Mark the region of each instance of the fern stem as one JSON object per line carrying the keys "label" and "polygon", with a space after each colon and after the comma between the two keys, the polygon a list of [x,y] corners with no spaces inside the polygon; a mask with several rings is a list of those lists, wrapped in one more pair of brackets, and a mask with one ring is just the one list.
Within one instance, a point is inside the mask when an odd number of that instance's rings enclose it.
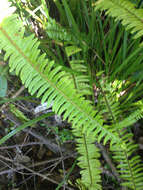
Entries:
{"label": "fern stem", "polygon": [[83,138],[86,151],[86,155],[88,166],[89,173],[90,177],[91,185],[91,187],[93,183],[92,178],[92,174],[91,170],[92,172],[89,159],[88,146],[87,146],[85,134],[83,134]]}
{"label": "fern stem", "polygon": [[137,190],[136,184],[134,178],[131,166],[130,167],[129,159],[127,153],[127,151],[124,151],[128,165],[129,169],[130,169],[130,173],[133,180],[132,182],[134,187],[134,190]]}

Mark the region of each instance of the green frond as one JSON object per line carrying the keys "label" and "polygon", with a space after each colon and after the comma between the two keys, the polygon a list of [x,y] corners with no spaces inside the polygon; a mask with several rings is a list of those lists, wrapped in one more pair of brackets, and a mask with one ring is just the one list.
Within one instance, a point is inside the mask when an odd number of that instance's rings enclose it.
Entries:
{"label": "green frond", "polygon": [[76,39],[74,35],[73,35],[63,27],[50,17],[49,17],[45,27],[46,27],[46,32],[49,38],[55,40],[56,40],[67,45],[65,45],[65,51],[67,55],[67,57],[71,57],[70,59],[72,59],[69,63],[72,69],[76,71],[79,71],[83,73],[83,75],[79,75],[75,74],[76,75],[71,74],[70,77],[70,79],[74,81],[73,82],[74,86],[78,89],[76,90],[83,95],[91,95],[91,88],[89,84],[89,76],[87,76],[87,69],[85,65],[83,60],[79,60],[74,57],[72,57],[74,55],[81,51],[82,51],[82,49],[74,45],[69,45],[70,44],[78,44],[78,40]]}
{"label": "green frond", "polygon": [[113,17],[117,20],[121,21],[123,25],[124,25],[127,30],[130,29],[132,34],[134,34],[134,38],[138,38],[142,36],[143,34],[143,9],[136,9],[134,4],[132,3],[128,0],[98,0],[95,6],[95,10],[99,9],[101,10],[105,10],[108,15]]}
{"label": "green frond", "polygon": [[[142,109],[138,109],[129,115],[125,117],[124,115],[125,115],[124,111],[120,110],[119,101],[117,101],[115,92],[117,87],[114,83],[114,86],[106,81],[104,76],[104,78],[100,80],[101,87],[102,89],[101,91],[102,101],[98,102],[99,106],[99,108],[101,108],[100,114],[106,115],[107,118],[103,118],[112,124],[112,128],[116,129],[116,131],[118,134],[122,143],[124,143],[124,146],[121,145],[117,143],[110,147],[110,149],[113,153],[114,154],[113,159],[117,162],[120,175],[123,181],[122,185],[131,189],[141,190],[143,185],[143,164],[141,164],[141,160],[139,156],[134,156],[137,151],[138,146],[133,142],[133,135],[127,131],[127,127],[133,124],[142,117]],[[121,119],[124,118],[123,120]]]}
{"label": "green frond", "polygon": [[[10,71],[15,71],[16,75],[20,75],[22,82],[28,89],[31,94],[37,93],[37,97],[42,97],[41,99],[42,103],[47,102],[48,106],[53,102],[53,111],[59,115],[63,114],[63,119],[66,119],[73,124],[72,125],[73,131],[77,131],[82,129],[83,137],[79,136],[79,142],[85,147],[85,142],[87,141],[89,158],[91,158],[90,165],[95,168],[97,162],[95,158],[99,156],[95,151],[92,143],[94,142],[93,138],[89,138],[93,132],[93,137],[96,137],[99,143],[102,139],[105,145],[110,140],[111,145],[117,143],[121,144],[120,139],[114,129],[109,126],[104,126],[103,121],[100,116],[93,108],[87,100],[79,94],[77,92],[73,86],[73,82],[70,81],[68,75],[62,70],[62,66],[55,66],[54,60],[53,62],[45,58],[45,54],[40,55],[40,50],[38,49],[39,43],[36,38],[32,35],[25,37],[23,28],[20,21],[18,20],[16,15],[6,18],[0,25],[0,48],[6,52],[5,59],[9,59]],[[89,179],[84,171],[82,173],[83,178],[87,180],[88,186],[100,181],[99,170],[96,170],[96,174],[94,177],[94,170]],[[89,164],[86,162],[90,159],[86,159],[85,165],[82,157],[83,153],[81,151],[80,164],[84,170],[89,172]],[[98,189],[100,189],[98,185],[96,184]],[[95,154],[95,157],[92,155]],[[83,149],[85,152],[85,148]]]}
{"label": "green frond", "polygon": [[81,169],[82,167],[82,171],[80,172],[82,177],[81,180],[85,185],[88,188],[86,189],[95,190],[101,190],[101,178],[100,173],[101,175],[100,163],[99,158],[100,156],[98,148],[95,145],[95,136],[92,132],[87,135],[86,133],[83,133],[82,128],[78,129],[75,129],[74,132],[75,137],[76,135],[77,143],[77,150],[80,155],[78,159],[78,164]]}
{"label": "green frond", "polygon": [[118,162],[118,167],[117,165],[118,170],[121,175],[120,176],[123,180],[123,181],[122,185],[131,189],[142,190],[143,184],[143,164],[142,164],[140,156],[137,156],[136,154],[138,146],[139,145],[134,144],[132,137],[133,135],[130,133],[126,132],[125,128],[122,132],[121,130],[120,133],[122,136],[122,143],[123,141],[126,145],[126,149],[123,149],[120,145],[120,144],[113,145],[111,148],[111,150],[113,153],[113,159]]}
{"label": "green frond", "polygon": [[143,118],[143,111],[139,109],[138,109],[132,113],[125,118],[121,121],[116,124],[118,125],[114,126],[119,129],[124,129],[124,128],[132,125],[138,121],[139,119]]}
{"label": "green frond", "polygon": [[73,84],[75,84],[76,89],[79,94],[80,92],[83,96],[87,95],[91,95],[92,93],[92,89],[90,85],[89,86],[90,82],[90,78],[87,73],[88,73],[87,68],[85,65],[83,60],[72,60],[71,62],[70,60],[70,65],[73,70],[81,71],[79,72],[82,74],[74,74],[74,78],[73,75],[70,75],[70,79],[73,80]]}
{"label": "green frond", "polygon": [[[116,81],[116,79],[113,83],[109,83],[105,78],[101,79],[100,78],[100,83],[103,93],[100,93],[97,106],[98,106],[98,110],[100,110],[100,114],[105,116],[105,115],[107,116],[103,118],[106,120],[107,118],[109,123],[109,119],[113,124],[113,128],[120,130],[132,125],[142,118],[143,118],[143,111],[142,102],[140,101],[133,106],[135,107],[130,108],[126,114],[124,113],[124,109],[121,108],[119,99],[121,95],[122,92],[121,91],[123,82]],[[122,103],[122,107],[126,106],[126,104]],[[116,125],[115,123],[116,120]]]}
{"label": "green frond", "polygon": [[73,41],[77,43],[78,42],[76,38],[72,34],[59,24],[53,19],[50,16],[45,26],[45,30],[50,39],[57,40],[63,42],[65,42],[72,43]]}
{"label": "green frond", "polygon": [[97,107],[98,105],[98,110],[100,110],[100,114],[103,115],[104,119],[104,120],[108,120],[109,123],[109,120],[113,122],[118,118],[121,113],[121,109],[120,111],[119,106],[120,108],[119,103],[117,96],[116,87],[114,87],[112,83],[109,83],[107,79],[104,77],[102,78],[101,76],[100,82],[99,80],[101,90],[98,98],[98,102]]}

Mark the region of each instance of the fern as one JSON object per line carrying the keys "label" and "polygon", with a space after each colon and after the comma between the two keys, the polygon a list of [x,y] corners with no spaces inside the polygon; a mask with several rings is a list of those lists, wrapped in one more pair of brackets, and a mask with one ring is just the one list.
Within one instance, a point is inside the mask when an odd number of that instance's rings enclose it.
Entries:
{"label": "fern", "polygon": [[124,129],[123,131],[120,131],[120,133],[122,140],[126,145],[126,147],[128,148],[124,149],[120,146],[120,144],[113,145],[111,148],[111,150],[113,153],[113,159],[117,161],[118,165],[117,167],[120,174],[120,176],[123,180],[122,185],[131,189],[142,190],[143,184],[143,164],[142,164],[140,156],[136,155],[138,145],[134,144],[133,140],[132,139],[132,134],[128,132]]}
{"label": "fern", "polygon": [[[102,114],[108,114],[108,118],[110,118],[110,122],[113,128],[115,128],[121,140],[121,142],[123,142],[125,146],[124,147],[117,143],[110,147],[110,149],[113,153],[113,159],[117,162],[118,166],[117,167],[121,177],[123,181],[122,186],[128,187],[131,189],[141,190],[143,186],[143,163],[142,165],[140,156],[136,156],[138,145],[136,145],[133,141],[133,136],[132,134],[128,132],[127,127],[133,124],[138,120],[143,117],[142,114],[142,109],[139,109],[135,111],[128,116],[125,117],[123,112],[124,111],[120,110],[119,102],[116,102],[115,91],[115,90],[112,85],[107,82],[104,77],[104,84],[100,79],[100,83],[102,91],[103,96],[102,101],[99,105],[101,105],[102,110]],[[122,117],[126,118],[121,121]]]}
{"label": "fern", "polygon": [[[50,39],[61,41],[60,42],[65,44],[65,51],[69,60],[69,64],[70,66],[73,70],[82,72],[84,74],[69,74],[69,77],[70,81],[73,81],[73,87],[75,87],[78,93],[82,94],[83,95],[91,95],[92,90],[89,84],[89,77],[87,74],[87,67],[83,64],[84,62],[83,60],[79,60],[75,58],[75,54],[77,54],[82,49],[76,47],[76,46],[67,45],[70,44],[79,44],[78,40],[73,36],[69,33],[65,32],[67,31],[59,25],[52,19],[49,16],[48,22],[46,25],[46,31]],[[95,135],[91,132],[87,135],[88,134],[84,133],[82,127],[78,128],[80,129],[74,129],[73,132],[76,138],[77,144],[77,150],[80,155],[78,159],[78,164],[82,169],[81,173],[82,179],[81,179],[84,183],[87,189],[93,190],[95,189],[100,190],[101,188],[101,178],[100,174],[101,174],[100,168],[99,155],[100,155],[98,150],[94,143],[95,141]]]}
{"label": "fern", "polygon": [[54,40],[56,40],[60,41],[67,42],[71,43],[72,41],[76,41],[76,39],[73,35],[66,31],[66,29],[64,28],[53,19],[50,16],[49,19],[45,26],[46,28],[46,32],[49,37],[50,38]]}
{"label": "fern", "polygon": [[[91,146],[93,150],[93,138],[89,139],[89,135],[93,133],[96,137],[99,142],[104,138],[104,143],[107,143],[110,139],[111,145],[118,142],[122,145],[122,143],[116,132],[111,128],[103,125],[103,121],[100,116],[93,108],[90,104],[81,94],[77,94],[75,89],[73,87],[73,83],[69,79],[66,73],[62,70],[62,66],[56,66],[55,68],[54,61],[49,60],[45,58],[45,54],[40,55],[40,50],[38,49],[39,43],[36,38],[32,35],[24,38],[24,28],[19,20],[18,20],[16,15],[4,19],[0,26],[0,48],[6,51],[5,60],[9,58],[10,71],[15,71],[16,75],[20,75],[22,82],[28,89],[31,94],[37,93],[37,97],[42,97],[42,103],[46,102],[49,106],[53,101],[53,111],[59,115],[63,114],[63,118],[69,120],[67,121],[72,122],[72,127],[75,132],[77,132],[82,140],[78,142],[82,144],[82,146],[86,148],[84,138],[87,137],[86,141],[90,141],[86,144],[88,145],[89,158],[91,158],[91,161],[87,159],[85,163],[82,156],[80,160],[80,164],[84,170],[82,174],[86,181],[88,185],[95,189],[95,187],[99,189],[99,185],[95,184],[95,181],[99,182],[100,181],[98,176],[99,170],[90,170],[91,174],[89,175],[92,177],[86,177],[86,172],[90,173],[89,172],[89,167],[86,165],[90,163],[90,168],[95,168],[97,162],[90,148]],[[80,153],[86,157],[86,152],[82,152]],[[82,127],[82,134],[80,131]]]}
{"label": "fern", "polygon": [[121,21],[124,26],[125,26],[128,31],[129,28],[134,35],[134,38],[138,38],[142,36],[143,32],[143,10],[141,9],[136,9],[134,4],[127,0],[98,0],[96,4],[95,10],[99,9],[104,10],[106,10],[106,13],[111,16],[115,18],[117,20]]}
{"label": "fern", "polygon": [[[69,61],[69,66],[71,67],[72,71],[80,71],[81,74],[70,74],[69,72],[70,79],[73,80],[73,84],[80,94],[81,92],[82,94],[83,95],[90,95],[92,94],[92,90],[89,84],[89,77],[87,74],[87,68],[85,65],[83,60],[79,60],[75,57],[78,52],[82,51],[82,49],[77,47],[79,46],[79,40],[72,34],[64,28],[53,19],[49,16],[48,18],[48,22],[46,23],[45,28],[47,34],[50,39],[55,41],[56,40],[61,43],[63,47],[63,51],[65,51],[68,59]],[[72,45],[70,44],[74,44],[74,46]],[[76,47],[75,45],[76,43]]]}
{"label": "fern", "polygon": [[127,118],[124,118],[122,121],[118,122],[118,123],[115,127],[119,128],[118,127],[118,125],[120,129],[125,129],[123,128],[128,127],[132,125],[138,121],[139,120],[143,118],[143,111],[137,108],[135,109],[138,109],[129,115],[125,117]]}
{"label": "fern", "polygon": [[83,170],[80,172],[82,177],[82,181],[85,185],[87,189],[93,190],[95,189],[99,190],[102,189],[100,183],[101,185],[101,178],[100,174],[101,174],[99,158],[100,156],[99,151],[95,145],[95,136],[93,132],[89,133],[88,136],[85,132],[84,134],[82,127],[78,129],[79,130],[75,129],[73,130],[73,134],[75,135],[77,143],[77,150],[80,155],[78,159],[78,164]]}

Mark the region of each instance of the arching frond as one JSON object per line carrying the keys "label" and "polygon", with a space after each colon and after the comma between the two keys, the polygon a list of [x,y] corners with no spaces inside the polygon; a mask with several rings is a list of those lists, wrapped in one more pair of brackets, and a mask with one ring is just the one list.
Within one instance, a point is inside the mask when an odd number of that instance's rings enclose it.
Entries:
{"label": "arching frond", "polygon": [[140,110],[138,109],[132,113],[125,118],[116,125],[115,127],[120,129],[124,129],[124,128],[132,125],[138,121],[139,119],[143,118],[143,110]]}
{"label": "arching frond", "polygon": [[128,31],[129,28],[134,35],[134,38],[137,38],[143,35],[143,10],[141,9],[136,9],[134,4],[132,3],[128,0],[98,0],[96,4],[95,10],[97,9],[104,10],[107,12],[105,13],[113,17],[117,20],[121,21],[124,26],[125,26]]}
{"label": "arching frond", "polygon": [[[79,94],[77,92],[73,86],[73,82],[70,81],[68,76],[62,68],[62,66],[55,66],[54,60],[53,62],[45,58],[46,54],[41,54],[38,48],[39,44],[38,40],[32,35],[25,37],[24,34],[24,29],[20,21],[18,20],[16,15],[12,16],[7,18],[0,24],[0,48],[6,52],[5,59],[9,59],[10,71],[15,71],[17,76],[19,74],[23,84],[27,87],[29,91],[32,95],[36,92],[37,97],[41,97],[42,103],[47,102],[47,106],[53,103],[53,111],[59,115],[63,114],[63,119],[67,119],[70,123],[71,121],[74,133],[79,135],[79,140],[78,138],[79,146],[83,146],[83,153],[81,148],[79,148],[79,152],[81,153],[81,157],[79,158],[80,166],[85,170],[81,173],[88,186],[95,187],[101,189],[99,184],[100,180],[99,173],[99,162],[95,159],[99,156],[94,149],[93,144],[95,135],[99,142],[103,139],[105,144],[110,140],[111,144],[118,143],[122,145],[118,136],[114,129],[109,127],[105,127],[101,118],[87,100]],[[89,173],[89,165],[93,169]],[[86,153],[85,151],[87,147],[88,151]],[[96,173],[93,168],[97,169]],[[86,157],[86,161],[82,160]],[[89,175],[87,178],[87,170]]]}

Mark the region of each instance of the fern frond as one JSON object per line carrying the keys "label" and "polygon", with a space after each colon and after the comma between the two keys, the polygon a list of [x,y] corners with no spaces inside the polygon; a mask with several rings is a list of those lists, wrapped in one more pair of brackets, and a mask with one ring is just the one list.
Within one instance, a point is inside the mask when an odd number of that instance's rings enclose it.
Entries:
{"label": "fern frond", "polygon": [[116,125],[115,127],[119,129],[124,129],[124,128],[132,125],[142,118],[143,118],[143,111],[138,109],[132,113],[125,118]]}
{"label": "fern frond", "polygon": [[[84,62],[82,61],[84,60],[77,60],[72,58],[72,55],[77,53],[83,49],[78,48],[75,44],[77,45],[79,42],[75,37],[74,35],[73,35],[53,19],[49,16],[48,20],[45,27],[46,27],[46,32],[48,36],[50,39],[60,41],[61,43],[68,44],[66,45],[65,46],[65,51],[67,55],[67,57],[71,57],[71,59],[73,60],[69,61],[69,64],[73,70],[83,72],[83,75],[75,75],[71,74],[70,77],[71,80],[73,80],[73,83],[76,87],[78,92],[82,93],[82,95],[91,95],[91,89],[89,85],[89,78],[87,75],[87,69],[84,64],[79,64]],[[69,46],[69,44],[73,44],[75,45],[73,46]]]}
{"label": "fern frond", "polygon": [[120,105],[119,107],[119,102],[117,98],[116,89],[113,88],[112,84],[108,82],[108,80],[104,77],[102,77],[99,82],[101,90],[101,91],[98,98],[98,104],[97,104],[99,111],[100,109],[100,114],[102,114],[103,115],[105,120],[109,119],[107,120],[113,122],[114,122],[114,119],[118,117],[121,113],[120,108],[119,110]]}
{"label": "fern frond", "polygon": [[120,175],[124,182],[123,181],[122,185],[131,189],[138,190],[142,190],[143,184],[143,164],[142,164],[140,156],[134,155],[136,154],[138,145],[134,144],[133,140],[132,139],[132,135],[131,133],[127,133],[125,129],[122,131],[120,131],[120,133],[122,137],[122,142],[125,142],[127,148],[125,149],[123,149],[120,145],[120,144],[113,145],[111,148],[111,152],[112,150],[114,155],[112,158],[118,162],[118,170],[121,175]]}
{"label": "fern frond", "polygon": [[78,159],[78,164],[82,169],[81,173],[80,171],[82,177],[81,180],[85,185],[87,189],[92,190],[100,190],[102,189],[100,183],[101,185],[101,175],[100,177],[101,172],[99,158],[100,156],[98,148],[95,145],[95,137],[94,133],[89,133],[88,136],[85,132],[84,134],[81,127],[79,130],[75,129],[73,132],[76,137],[77,141],[77,150],[80,155]]}
{"label": "fern frond", "polygon": [[143,34],[143,9],[136,9],[134,4],[132,3],[128,0],[98,0],[96,3],[96,5],[95,10],[99,9],[101,10],[105,10],[107,14],[113,17],[117,20],[121,21],[123,25],[124,25],[127,30],[130,29],[132,34],[134,34],[134,38],[138,38],[142,36]]}
{"label": "fern frond", "polygon": [[74,70],[80,71],[81,74],[74,74],[74,78],[71,74],[70,77],[72,81],[73,79],[73,83],[75,83],[76,88],[77,92],[82,94],[83,96],[87,95],[91,95],[92,93],[92,89],[90,85],[89,86],[90,82],[90,78],[87,73],[88,73],[87,68],[85,65],[83,60],[72,60],[71,62],[70,60],[70,65],[73,70]]}
{"label": "fern frond", "polygon": [[[63,119],[66,119],[73,124],[72,125],[73,130],[79,134],[79,143],[85,144],[87,137],[88,143],[87,142],[88,147],[89,158],[91,158],[90,167],[94,169],[97,162],[95,158],[99,156],[94,150],[92,132],[95,138],[96,137],[99,143],[103,139],[105,144],[110,140],[111,144],[118,143],[122,145],[120,139],[114,129],[109,126],[105,127],[101,118],[87,100],[79,94],[77,92],[73,87],[73,83],[70,81],[68,76],[62,68],[62,66],[55,66],[54,60],[53,62],[45,58],[45,54],[40,55],[40,50],[38,49],[39,43],[36,38],[32,35],[25,37],[23,27],[20,21],[18,20],[16,15],[6,18],[0,25],[0,49],[2,49],[6,52],[5,59],[9,59],[10,71],[15,71],[16,75],[20,75],[22,82],[28,89],[31,94],[37,93],[37,97],[42,97],[42,103],[47,102],[47,106],[53,103],[53,111],[59,115],[63,114]],[[98,168],[96,172],[92,169],[91,177],[87,179],[87,176],[84,171],[82,174],[86,179],[88,186],[100,181]],[[88,162],[81,159],[80,162],[81,167],[87,171],[89,166]],[[82,128],[82,133],[77,132]],[[81,134],[84,135],[85,138],[81,137]],[[93,153],[96,153],[94,158]],[[97,188],[100,189],[99,187],[97,184]],[[90,140],[90,134],[92,138]]]}
{"label": "fern frond", "polygon": [[[125,113],[120,110],[119,101],[116,101],[116,97],[115,94],[116,90],[116,86],[113,85],[107,82],[104,77],[101,81],[100,79],[100,83],[101,89],[102,87],[101,93],[103,97],[102,100],[104,101],[97,103],[100,104],[103,110],[102,113],[108,115],[107,119],[110,118],[110,122],[113,128],[116,129],[117,133],[118,133],[121,140],[121,142],[123,142],[125,146],[121,146],[118,143],[113,145],[110,149],[113,152],[114,156],[113,155],[114,160],[118,163],[119,173],[122,175],[120,175],[123,180],[123,181],[122,185],[131,189],[141,190],[143,185],[143,164],[141,164],[141,161],[140,156],[134,156],[137,151],[137,147],[138,147],[133,141],[133,136],[132,134],[128,132],[126,128],[134,123],[139,119],[142,117],[142,109],[138,109],[128,116],[124,117]],[[123,117],[124,119],[122,120]]]}
{"label": "fern frond", "polygon": [[59,24],[53,19],[50,16],[45,26],[46,27],[45,31],[46,29],[46,32],[50,39],[56,40],[64,42],[72,43],[73,41],[77,43],[79,41],[73,36],[75,35],[73,35]]}

